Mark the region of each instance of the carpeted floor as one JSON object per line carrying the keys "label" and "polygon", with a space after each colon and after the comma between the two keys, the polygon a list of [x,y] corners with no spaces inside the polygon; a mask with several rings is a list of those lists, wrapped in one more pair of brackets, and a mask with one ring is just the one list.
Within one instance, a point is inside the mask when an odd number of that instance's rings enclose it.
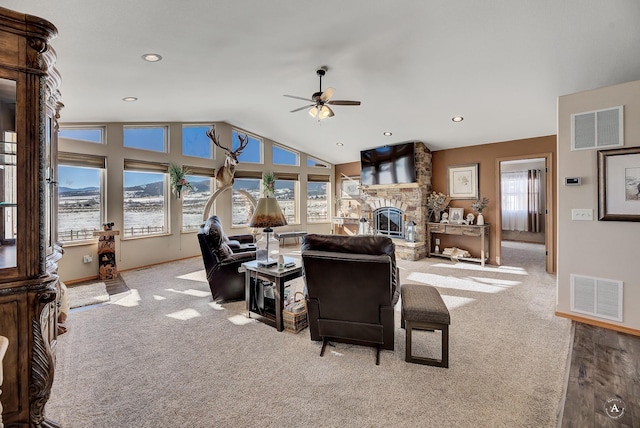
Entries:
{"label": "carpeted floor", "polygon": [[[122,273],[131,291],[119,295],[108,304],[71,314],[67,324],[70,331],[59,338],[55,379],[46,415],[66,427],[273,427],[288,426],[307,427],[556,427],[570,339],[570,321],[555,317],[555,276],[544,273],[544,247],[533,244],[509,243],[503,249],[504,267],[460,263],[454,264],[444,259],[425,259],[415,262],[399,261],[402,282],[436,284],[451,312],[450,369],[404,363],[404,334],[396,314],[396,351],[382,351],[380,367],[375,365],[375,349],[338,343],[320,358],[320,343],[311,342],[306,329],[298,334],[278,331],[245,316],[243,303],[221,305],[213,304],[199,258]],[[417,353],[439,353],[439,335],[424,332],[414,338]]]}

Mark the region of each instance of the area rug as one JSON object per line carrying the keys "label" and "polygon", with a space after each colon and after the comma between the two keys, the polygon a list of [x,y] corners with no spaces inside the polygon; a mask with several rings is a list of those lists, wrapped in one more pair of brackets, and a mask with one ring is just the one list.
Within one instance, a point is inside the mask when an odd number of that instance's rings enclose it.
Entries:
{"label": "area rug", "polygon": [[109,295],[106,288],[106,284],[103,282],[97,282],[91,284],[75,286],[68,286],[67,291],[67,296],[69,303],[70,309],[102,303],[109,301]]}

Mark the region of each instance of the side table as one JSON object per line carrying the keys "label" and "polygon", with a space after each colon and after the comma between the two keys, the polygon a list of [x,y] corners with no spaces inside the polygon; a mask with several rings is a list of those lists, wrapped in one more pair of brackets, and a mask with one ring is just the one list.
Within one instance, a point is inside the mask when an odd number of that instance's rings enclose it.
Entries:
{"label": "side table", "polygon": [[[285,283],[302,276],[302,261],[289,257],[284,257],[285,263],[294,263],[294,266],[280,270],[276,267],[259,267],[256,260],[243,263],[242,266],[245,270],[245,290],[246,308],[250,318],[252,313],[258,316],[259,320],[273,326],[279,331],[284,331],[284,325],[282,313],[284,308],[284,295]],[[263,310],[259,312],[260,308],[256,304],[257,296],[258,280],[267,281],[274,284],[275,305],[273,313]]]}

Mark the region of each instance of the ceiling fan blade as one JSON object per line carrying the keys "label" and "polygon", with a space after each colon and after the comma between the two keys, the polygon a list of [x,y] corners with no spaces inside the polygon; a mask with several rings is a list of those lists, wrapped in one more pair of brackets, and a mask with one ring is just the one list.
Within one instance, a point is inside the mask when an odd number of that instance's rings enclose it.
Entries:
{"label": "ceiling fan blade", "polygon": [[283,96],[296,99],[312,102],[314,101],[312,100],[307,98],[295,96],[289,95],[283,95]]}
{"label": "ceiling fan blade", "polygon": [[314,107],[316,105],[314,104],[310,105],[308,105],[289,111],[291,112],[295,112],[300,111],[306,109],[310,107]]}
{"label": "ceiling fan blade", "polygon": [[334,92],[334,88],[329,87],[321,94],[320,99],[321,101],[325,102],[329,100],[333,94]]}
{"label": "ceiling fan blade", "polygon": [[328,101],[327,104],[333,105],[352,106],[357,106],[361,105],[361,101],[338,100],[333,100],[335,101]]}

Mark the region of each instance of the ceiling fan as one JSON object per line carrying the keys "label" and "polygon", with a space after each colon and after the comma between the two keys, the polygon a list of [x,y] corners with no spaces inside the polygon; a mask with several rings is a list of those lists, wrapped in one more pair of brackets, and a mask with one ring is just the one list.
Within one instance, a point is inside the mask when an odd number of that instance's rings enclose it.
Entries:
{"label": "ceiling fan", "polygon": [[320,81],[319,91],[314,93],[311,97],[311,99],[290,95],[284,95],[284,96],[311,102],[314,104],[307,105],[293,110],[290,112],[297,112],[309,108],[308,113],[313,117],[319,120],[334,116],[334,113],[328,105],[356,106],[360,105],[361,101],[337,100],[330,100],[334,92],[334,89],[330,87],[323,91],[322,90],[322,78],[326,73],[327,67],[319,67],[316,72],[319,77]]}

